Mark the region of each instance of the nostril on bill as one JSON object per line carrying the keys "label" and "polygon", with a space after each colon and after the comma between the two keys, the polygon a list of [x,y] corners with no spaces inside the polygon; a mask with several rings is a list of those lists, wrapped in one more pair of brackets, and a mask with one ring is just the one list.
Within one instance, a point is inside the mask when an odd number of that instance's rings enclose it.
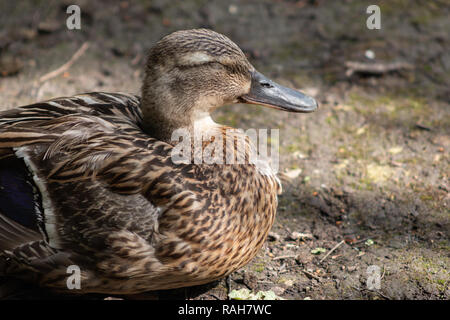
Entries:
{"label": "nostril on bill", "polygon": [[260,82],[261,86],[267,88],[272,88],[273,87],[270,83],[266,82]]}

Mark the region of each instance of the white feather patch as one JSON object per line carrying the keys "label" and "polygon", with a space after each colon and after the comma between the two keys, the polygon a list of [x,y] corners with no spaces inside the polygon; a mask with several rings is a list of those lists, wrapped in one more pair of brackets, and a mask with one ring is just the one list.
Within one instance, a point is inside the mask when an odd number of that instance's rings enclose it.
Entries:
{"label": "white feather patch", "polygon": [[55,214],[54,207],[49,195],[45,181],[37,175],[38,170],[34,164],[31,160],[27,153],[29,147],[21,147],[19,148],[14,148],[15,153],[17,157],[22,158],[24,162],[32,174],[34,181],[40,192],[42,200],[43,211],[45,228],[49,239],[48,243],[51,247],[59,249],[63,248],[57,231],[57,219]]}
{"label": "white feather patch", "polygon": [[47,103],[47,104],[58,107],[63,107],[62,105],[54,101],[49,101],[45,103]]}
{"label": "white feather patch", "polygon": [[88,95],[78,95],[74,97],[77,98],[83,101],[88,104],[96,104],[100,103],[100,101],[93,99],[94,98]]}

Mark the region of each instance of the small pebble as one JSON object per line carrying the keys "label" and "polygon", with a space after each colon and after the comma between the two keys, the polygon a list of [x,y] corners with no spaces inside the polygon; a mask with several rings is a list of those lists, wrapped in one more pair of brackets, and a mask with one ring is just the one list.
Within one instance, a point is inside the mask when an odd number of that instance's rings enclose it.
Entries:
{"label": "small pebble", "polygon": [[311,239],[313,237],[312,234],[308,233],[292,232],[290,235],[290,239],[293,240],[298,240]]}
{"label": "small pebble", "polygon": [[229,13],[233,15],[237,13],[238,11],[238,7],[235,5],[230,5],[228,9]]}
{"label": "small pebble", "polygon": [[365,57],[372,60],[375,59],[375,55],[374,51],[370,50],[366,50],[365,53]]}
{"label": "small pebble", "polygon": [[271,289],[275,294],[279,296],[280,295],[282,295],[285,291],[285,289],[281,287],[277,286],[276,287],[272,287]]}

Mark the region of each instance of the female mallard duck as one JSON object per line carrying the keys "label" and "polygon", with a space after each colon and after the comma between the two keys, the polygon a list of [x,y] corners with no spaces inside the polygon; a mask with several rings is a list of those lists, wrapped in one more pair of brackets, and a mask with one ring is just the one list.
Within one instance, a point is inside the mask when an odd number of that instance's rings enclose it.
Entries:
{"label": "female mallard duck", "polygon": [[[175,288],[203,284],[227,275],[249,262],[255,255],[265,240],[274,220],[280,187],[275,174],[249,162],[246,151],[235,150],[245,154],[245,164],[199,164],[192,161],[175,164],[170,155],[176,145],[171,139],[175,130],[183,128],[193,137],[207,133],[224,133],[227,128],[216,123],[210,117],[211,111],[225,104],[240,102],[257,104],[293,112],[312,112],[318,107],[315,101],[299,92],[276,84],[255,70],[238,46],[226,37],[210,30],[200,29],[175,32],[161,39],[149,52],[141,98],[129,94],[99,92],[55,99],[10,110],[0,113],[0,274],[17,277],[59,290],[68,290],[67,281],[74,264],[80,269],[81,279],[78,293],[104,293],[129,294],[152,290]],[[230,139],[241,138],[244,134],[234,130]],[[246,138],[244,147],[249,147],[250,141]]]}

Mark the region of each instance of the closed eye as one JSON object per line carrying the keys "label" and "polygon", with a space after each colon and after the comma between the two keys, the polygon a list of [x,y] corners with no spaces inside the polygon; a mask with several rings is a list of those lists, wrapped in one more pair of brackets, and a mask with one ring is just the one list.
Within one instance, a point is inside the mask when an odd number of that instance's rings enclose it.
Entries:
{"label": "closed eye", "polygon": [[227,67],[222,64],[216,61],[206,61],[208,62],[198,63],[180,64],[176,66],[180,69],[185,69],[199,67],[204,67],[217,65],[215,66]]}

